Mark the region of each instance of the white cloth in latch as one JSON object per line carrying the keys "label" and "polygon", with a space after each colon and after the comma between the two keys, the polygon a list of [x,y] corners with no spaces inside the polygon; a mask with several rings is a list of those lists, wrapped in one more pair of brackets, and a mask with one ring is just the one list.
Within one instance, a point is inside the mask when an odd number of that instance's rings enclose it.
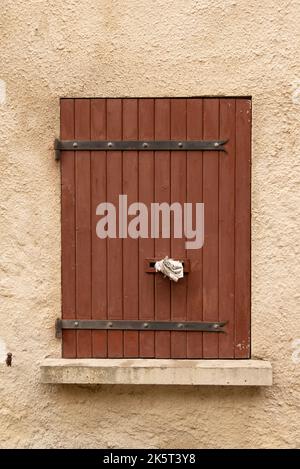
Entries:
{"label": "white cloth in latch", "polygon": [[166,257],[165,258],[161,260],[156,262],[154,267],[155,267],[156,272],[160,272],[165,276],[169,277],[172,280],[176,282],[181,278],[183,278],[184,274],[183,263],[180,261],[174,260],[170,258]]}

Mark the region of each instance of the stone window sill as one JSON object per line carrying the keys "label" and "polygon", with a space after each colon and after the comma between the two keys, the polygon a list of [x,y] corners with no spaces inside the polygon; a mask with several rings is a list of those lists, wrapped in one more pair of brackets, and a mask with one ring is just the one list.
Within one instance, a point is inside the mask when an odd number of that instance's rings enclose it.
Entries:
{"label": "stone window sill", "polygon": [[235,386],[272,386],[272,367],[270,362],[256,359],[236,360],[209,360],[151,359],[64,359],[46,358],[41,365],[41,383],[58,384],[108,384],[131,385],[190,385]]}

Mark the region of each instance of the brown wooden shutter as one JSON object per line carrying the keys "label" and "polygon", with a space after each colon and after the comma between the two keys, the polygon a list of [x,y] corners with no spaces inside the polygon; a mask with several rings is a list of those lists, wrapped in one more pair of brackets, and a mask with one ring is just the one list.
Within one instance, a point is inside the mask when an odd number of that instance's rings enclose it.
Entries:
{"label": "brown wooden shutter", "polygon": [[[102,99],[61,99],[61,140],[79,141],[121,141],[125,140],[158,141],[226,140],[225,151],[172,151],[160,149],[156,151],[118,150],[61,150],[62,210],[62,320],[125,320],[182,322],[227,322],[223,332],[210,332],[166,330],[116,330],[62,329],[62,357],[76,358],[90,357],[219,358],[250,358],[250,187],[251,101],[247,98],[210,98]],[[105,201],[118,205],[118,194],[128,194],[128,204],[138,201],[150,206],[151,202],[205,202],[205,241],[202,249],[185,249],[185,240],[173,238],[99,239],[96,234],[96,206]],[[176,284],[158,274],[149,272],[145,267],[145,260],[166,257],[189,260],[189,272]]]}

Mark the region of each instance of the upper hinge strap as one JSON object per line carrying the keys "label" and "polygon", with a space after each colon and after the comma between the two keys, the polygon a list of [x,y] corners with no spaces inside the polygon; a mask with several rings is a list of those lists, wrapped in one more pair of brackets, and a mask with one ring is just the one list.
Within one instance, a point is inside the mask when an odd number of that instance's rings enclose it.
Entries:
{"label": "upper hinge strap", "polygon": [[56,154],[56,160],[60,159],[60,151],[226,151],[224,145],[228,140],[167,140],[160,141],[142,140],[133,140],[129,141],[121,140],[92,141],[72,140],[63,140],[55,139],[55,143],[54,146]]}

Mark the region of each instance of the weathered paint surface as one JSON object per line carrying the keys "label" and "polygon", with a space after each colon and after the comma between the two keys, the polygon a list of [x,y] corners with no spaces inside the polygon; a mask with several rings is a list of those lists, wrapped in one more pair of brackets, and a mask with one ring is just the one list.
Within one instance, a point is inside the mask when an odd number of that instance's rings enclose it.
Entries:
{"label": "weathered paint surface", "polygon": [[[300,6],[297,0],[278,2],[267,0],[259,5],[253,0],[204,1],[180,0],[176,1],[110,0],[80,2],[73,0],[40,1],[6,0],[2,6],[1,21],[1,80],[6,81],[6,101],[0,107],[0,212],[0,313],[1,335],[8,351],[13,352],[13,367],[0,364],[0,447],[212,447],[300,447],[300,365],[293,357],[295,340],[300,338],[300,267],[299,260],[300,196],[299,124],[300,110],[297,87],[300,79],[299,34]],[[47,355],[60,357],[60,343],[53,336],[53,324],[60,311],[60,169],[53,157],[53,138],[59,134],[59,96],[173,96],[225,95],[253,95],[252,260],[252,356],[271,360],[274,366],[274,386],[267,389],[130,387],[53,387],[39,384],[39,363]]]}

